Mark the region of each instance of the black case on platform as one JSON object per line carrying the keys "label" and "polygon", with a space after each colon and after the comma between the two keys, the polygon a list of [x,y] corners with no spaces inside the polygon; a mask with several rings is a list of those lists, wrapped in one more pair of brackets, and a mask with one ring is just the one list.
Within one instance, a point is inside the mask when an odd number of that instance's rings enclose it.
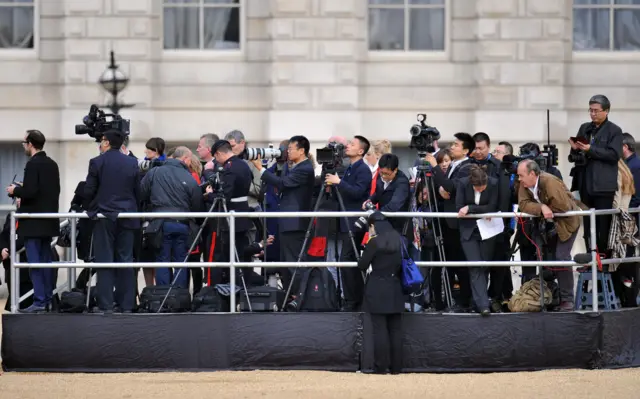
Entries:
{"label": "black case on platform", "polygon": [[[137,312],[146,313],[157,313],[163,300],[170,288],[169,286],[148,286],[143,289],[140,295],[140,304]],[[172,313],[187,312],[191,311],[191,295],[188,289],[175,287],[171,289],[171,290],[163,306],[161,313]]]}
{"label": "black case on platform", "polygon": [[[253,311],[256,312],[267,312],[271,311],[276,312],[280,310],[285,297],[285,292],[280,289],[268,286],[263,286],[257,287],[248,288],[246,292],[240,292],[239,297],[239,312],[246,312]],[[247,302],[247,296],[251,303],[251,310]]]}

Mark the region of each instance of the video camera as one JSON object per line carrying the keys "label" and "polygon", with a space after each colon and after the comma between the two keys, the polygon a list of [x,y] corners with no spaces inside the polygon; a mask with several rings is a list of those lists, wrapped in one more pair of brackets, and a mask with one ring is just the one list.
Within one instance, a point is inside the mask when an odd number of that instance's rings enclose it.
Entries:
{"label": "video camera", "polygon": [[345,155],[345,146],[342,144],[334,141],[329,143],[328,143],[326,147],[316,150],[316,161],[321,164],[324,171],[334,171],[338,169],[342,168]]}
{"label": "video camera", "polygon": [[[92,103],[88,114],[83,119],[83,124],[75,126],[75,133],[78,135],[86,134],[95,139],[96,142],[101,142],[105,132],[111,130],[116,130],[122,132],[125,136],[130,134],[130,120],[124,119],[119,115],[115,114],[107,114],[96,105]],[[107,121],[107,117],[111,117],[111,121]]]}
{"label": "video camera", "polygon": [[435,152],[435,141],[440,139],[441,136],[437,128],[426,125],[426,114],[417,114],[417,120],[420,124],[415,124],[409,129],[412,136],[409,148],[413,148],[417,149],[419,156],[424,157],[427,153],[431,153]]}
{"label": "video camera", "polygon": [[205,191],[208,186],[211,186],[214,193],[222,193],[222,182],[220,177],[220,173],[225,169],[221,166],[214,166],[213,173],[208,175],[207,179],[199,185],[203,192]]}
{"label": "video camera", "polygon": [[287,151],[286,147],[274,148],[273,144],[269,144],[267,148],[246,148],[238,157],[245,160],[256,160],[259,158],[263,160],[269,160],[274,159],[279,162],[286,161]]}

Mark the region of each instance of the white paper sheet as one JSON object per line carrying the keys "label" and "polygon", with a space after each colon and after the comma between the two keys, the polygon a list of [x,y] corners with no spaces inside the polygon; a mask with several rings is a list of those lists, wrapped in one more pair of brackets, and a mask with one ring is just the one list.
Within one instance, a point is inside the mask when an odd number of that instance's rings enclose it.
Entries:
{"label": "white paper sheet", "polygon": [[504,228],[503,220],[500,218],[491,218],[491,220],[485,219],[478,219],[477,224],[482,240],[486,240],[495,236],[503,232]]}

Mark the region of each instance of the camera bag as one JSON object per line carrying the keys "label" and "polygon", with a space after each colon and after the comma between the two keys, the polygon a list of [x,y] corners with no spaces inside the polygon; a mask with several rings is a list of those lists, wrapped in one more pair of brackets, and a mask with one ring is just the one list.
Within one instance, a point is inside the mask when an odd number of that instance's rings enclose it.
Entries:
{"label": "camera bag", "polygon": [[174,313],[187,312],[191,311],[191,296],[189,289],[176,287],[164,286],[147,286],[142,291],[140,295],[140,303],[138,308],[138,312],[143,313],[157,313],[168,291],[170,292],[162,308],[161,313]]}
{"label": "camera bag", "polygon": [[[252,287],[239,293],[239,311],[244,312],[252,311],[259,312],[279,311],[285,298],[285,292],[279,288],[267,286],[262,286],[258,287]],[[250,301],[251,309],[249,305],[248,299]]]}
{"label": "camera bag", "polygon": [[[202,288],[198,293],[194,295],[192,306],[192,312],[204,313],[207,312],[230,312],[230,284],[219,284],[214,286],[207,286]],[[238,296],[238,292],[242,289],[238,286],[236,286],[236,299]]]}
{"label": "camera bag", "polygon": [[300,290],[298,307],[298,311],[317,312],[335,312],[340,310],[340,306],[337,288],[333,277],[327,268],[322,268],[314,267],[305,271],[300,284]]}

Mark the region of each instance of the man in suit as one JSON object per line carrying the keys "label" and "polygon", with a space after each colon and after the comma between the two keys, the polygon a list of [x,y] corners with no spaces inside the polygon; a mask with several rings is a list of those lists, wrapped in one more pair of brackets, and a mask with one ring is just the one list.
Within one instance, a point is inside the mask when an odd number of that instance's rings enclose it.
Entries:
{"label": "man in suit", "polygon": [[[110,130],[104,133],[100,144],[102,155],[91,159],[83,195],[90,203],[89,215],[94,217],[99,213],[106,217],[97,220],[93,232],[94,243],[93,250],[95,261],[99,263],[124,263],[133,262],[133,252],[135,231],[140,228],[140,221],[136,219],[117,219],[119,213],[137,213],[140,201],[140,175],[137,160],[120,152],[121,147],[126,134],[116,130]],[[100,312],[111,313],[114,309],[114,286],[117,292],[116,301],[122,311],[128,313],[133,310],[135,303],[135,285],[133,268],[100,268],[97,273],[97,304]]]}
{"label": "man in suit", "polygon": [[[369,141],[362,136],[356,136],[346,144],[345,155],[350,159],[350,163],[341,179],[337,174],[327,174],[325,178],[326,183],[336,187],[341,195],[346,211],[359,211],[363,202],[368,198],[372,179],[371,171],[362,158],[368,152],[370,145]],[[354,268],[342,268],[341,272],[345,299],[345,311],[354,311],[358,309],[362,299],[364,283],[361,272]],[[356,248],[355,250],[349,236],[349,231],[354,229],[355,218],[341,218],[339,228],[341,245],[340,262],[349,262],[357,260],[356,250],[360,247],[365,231],[359,231],[354,234]]]}
{"label": "man in suit", "polygon": [[[456,133],[450,147],[452,162],[446,173],[437,167],[437,160],[428,153],[425,159],[432,165],[434,180],[443,204],[442,208],[444,212],[457,212],[455,200],[457,181],[469,175],[469,169],[472,163],[469,158],[475,148],[475,141],[469,133]],[[446,260],[453,261],[464,261],[465,257],[461,246],[460,237],[458,229],[459,223],[458,219],[448,217],[443,224],[441,222]],[[460,296],[458,305],[463,309],[471,308],[471,291],[469,281],[469,273],[467,268],[449,268],[448,271],[451,281],[453,281],[453,275],[457,274],[460,287]],[[433,268],[432,273],[432,282],[436,304],[436,309],[440,310],[444,308],[441,298],[441,274],[439,268]]]}
{"label": "man in suit", "polygon": [[[217,140],[211,149],[217,165],[220,165],[219,174],[220,187],[224,195],[227,211],[247,212],[251,210],[248,200],[248,196],[251,188],[253,176],[250,167],[241,159],[233,153],[230,143],[226,140]],[[248,218],[235,218],[235,243],[238,256],[242,255],[248,245],[252,242],[254,237],[249,237],[249,233],[254,227],[252,220]],[[220,236],[216,240],[217,251],[220,261],[229,261],[236,253],[230,253],[230,245],[229,226],[226,219],[218,219]],[[228,283],[230,273],[222,273],[227,269],[214,268],[210,269],[211,277],[211,284]],[[207,210],[212,206],[215,197],[214,188],[209,185],[206,190],[205,199]],[[203,173],[206,180],[211,181],[212,174],[217,173],[212,169],[207,168]],[[242,271],[246,277],[251,273],[250,267]]]}
{"label": "man in suit", "polygon": [[[280,202],[279,211],[288,212],[310,212],[313,205],[312,201],[315,176],[313,165],[309,158],[310,142],[305,136],[292,136],[289,141],[287,152],[290,165],[286,165],[282,176],[277,176],[263,167],[260,159],[252,161],[261,174],[262,181],[275,187],[280,196]],[[305,233],[309,222],[308,218],[279,218],[279,233],[276,238],[280,243],[281,261],[286,262],[296,262],[303,246]],[[291,271],[285,268],[279,271],[281,275],[283,286],[288,287],[291,282]],[[292,292],[297,292],[297,287],[292,287]]]}
{"label": "man in suit", "polygon": [[[571,251],[580,227],[580,216],[575,216],[554,218],[554,213],[563,213],[580,209],[563,181],[548,173],[542,172],[538,164],[532,160],[525,160],[519,164],[517,169],[519,180],[518,204],[521,212],[542,217],[548,221],[554,221],[557,233],[557,239],[555,251],[555,260],[562,261],[572,260]],[[574,306],[574,280],[573,271],[570,267],[568,270],[555,270],[561,297],[561,310],[572,311]],[[543,232],[537,232],[538,236]]]}
{"label": "man in suit", "polygon": [[[589,102],[589,113],[592,121],[581,125],[575,140],[569,139],[571,147],[569,162],[576,163],[571,172],[573,178],[571,191],[578,191],[580,195],[580,201],[590,208],[599,209],[611,209],[613,205],[614,194],[618,188],[617,180],[618,172],[618,161],[622,157],[623,137],[621,128],[607,119],[611,105],[607,97],[603,95],[594,95]],[[606,251],[611,221],[611,215],[600,215],[596,217],[597,229],[597,236],[596,243],[590,243],[590,218],[585,216],[584,233],[585,242],[590,244],[591,249],[597,247],[600,252]]]}
{"label": "man in suit", "polygon": [[[380,157],[378,164],[380,172],[376,186],[376,190],[362,206],[365,210],[365,205],[368,201],[378,206],[378,209],[383,212],[408,212],[410,201],[410,193],[409,180],[405,174],[398,169],[399,165],[399,160],[397,156],[393,154],[385,154]],[[407,222],[411,222],[405,218],[394,217],[390,218],[391,225],[404,237],[411,237],[413,233],[411,228],[406,227]]]}
{"label": "man in suit", "polygon": [[[28,130],[22,145],[26,154],[30,158],[25,167],[22,185],[12,184],[7,188],[8,195],[21,199],[21,205],[18,210],[19,213],[55,213],[59,211],[60,180],[59,169],[57,163],[47,156],[43,150],[46,140],[44,135],[39,130]],[[59,236],[59,219],[20,219],[18,223],[17,234],[23,239],[28,263],[52,263],[51,241],[53,236]],[[51,268],[35,268],[30,270],[34,289],[34,301],[32,305],[21,311],[27,313],[33,313],[45,311],[50,307],[55,286],[55,270]]]}

